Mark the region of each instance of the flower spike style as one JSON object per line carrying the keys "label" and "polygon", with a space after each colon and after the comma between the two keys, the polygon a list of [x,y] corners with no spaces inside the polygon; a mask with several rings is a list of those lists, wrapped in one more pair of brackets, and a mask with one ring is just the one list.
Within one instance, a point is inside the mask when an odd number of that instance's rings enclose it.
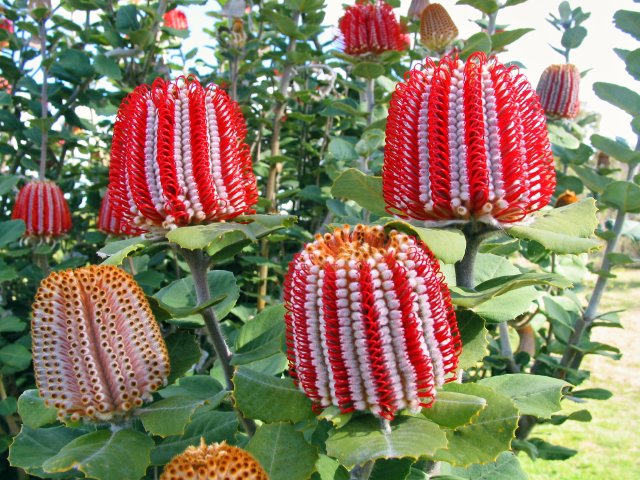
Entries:
{"label": "flower spike style", "polygon": [[540,98],[541,104],[546,114],[552,117],[569,118],[573,118],[577,116],[580,107],[579,98],[580,73],[577,67],[572,64],[558,64],[547,67],[541,75],[537,88],[537,93]]}
{"label": "flower spike style", "polygon": [[478,221],[494,225],[507,224],[524,220],[529,214],[547,205],[555,189],[555,174],[554,163],[546,128],[546,119],[537,96],[526,78],[514,68],[505,67],[494,58],[488,60],[481,52],[473,55],[464,63],[457,58],[443,57],[438,64],[430,59],[407,74],[405,82],[399,84],[392,96],[387,123],[383,173],[383,190],[387,211],[400,217],[441,224],[456,222]]}
{"label": "flower spike style", "polygon": [[142,290],[132,277],[122,269],[105,265],[86,267],[52,273],[42,281],[34,302],[32,326],[34,371],[38,387],[46,405],[56,408],[61,419],[100,421],[109,421],[126,416],[134,409],[151,399],[153,392],[166,383],[170,368],[167,349],[157,323]]}
{"label": "flower spike style", "polygon": [[188,30],[188,22],[185,13],[178,9],[172,9],[174,10],[167,11],[163,17],[165,27],[172,28],[178,30]]}
{"label": "flower spike style", "polygon": [[165,467],[159,480],[269,480],[268,475],[254,457],[244,449],[229,445],[224,442],[207,445],[202,437],[199,447],[190,446],[182,453],[174,457]]}
{"label": "flower spike style", "polygon": [[54,239],[68,232],[71,228],[71,217],[69,207],[62,191],[56,184],[49,180],[29,182],[22,187],[17,195],[11,219],[20,219],[24,221],[26,227],[25,236],[29,238],[44,240]]}
{"label": "flower spike style", "polygon": [[445,49],[458,35],[458,30],[456,26],[445,8],[441,4],[435,3],[427,6],[423,9],[420,18],[420,29],[421,43],[430,50],[439,52]]}
{"label": "flower spike style", "polygon": [[360,1],[354,5],[348,7],[339,21],[339,25],[344,52],[349,55],[380,54],[387,51],[402,51],[408,48],[409,42],[405,27],[399,22],[390,5],[382,0],[374,3]]}
{"label": "flower spike style", "polygon": [[127,228],[140,228],[144,230],[165,230],[177,227],[231,219],[242,214],[255,212],[252,208],[258,197],[256,179],[254,175],[248,146],[245,142],[246,126],[238,104],[232,101],[225,92],[215,85],[204,87],[194,78],[181,77],[170,83],[158,78],[151,86],[143,85],[135,89],[121,104],[114,129],[111,153],[110,182],[111,204]]}
{"label": "flower spike style", "polygon": [[343,412],[368,411],[389,421],[399,409],[407,408],[414,412],[433,403],[435,396],[435,388],[455,379],[461,342],[451,300],[437,261],[423,243],[411,236],[393,231],[387,234],[383,228],[358,225],[352,230],[349,225],[318,237],[290,262],[284,286],[286,313],[288,356],[291,375],[308,397],[320,407],[336,406]]}

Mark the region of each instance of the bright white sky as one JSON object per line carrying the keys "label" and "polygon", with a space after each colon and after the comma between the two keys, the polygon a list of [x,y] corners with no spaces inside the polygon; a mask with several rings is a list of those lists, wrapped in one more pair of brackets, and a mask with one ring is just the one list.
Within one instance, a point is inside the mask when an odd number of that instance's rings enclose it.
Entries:
{"label": "bright white sky", "polygon": [[[640,46],[632,37],[617,30],[612,21],[614,12],[619,9],[637,10],[639,5],[630,0],[573,0],[569,2],[573,8],[580,6],[584,11],[591,12],[591,16],[583,25],[588,29],[589,34],[579,49],[571,51],[571,60],[581,71],[592,69],[582,81],[580,97],[584,107],[602,113],[600,128],[602,135],[625,137],[631,145],[635,145],[635,137],[629,125],[630,117],[626,114],[596,97],[592,90],[593,82],[600,81],[617,83],[636,90],[639,84],[627,74],[623,63],[611,49],[618,47],[632,50]],[[563,57],[548,46],[549,42],[559,47],[561,34],[545,20],[551,10],[557,15],[558,0],[529,0],[528,2],[501,10],[497,20],[497,24],[507,24],[512,28],[536,28],[514,44],[498,58],[504,62],[518,60],[528,68],[525,72],[534,88],[542,71],[550,64],[564,62]],[[207,44],[211,40],[202,31],[212,20],[201,13],[211,10],[213,2],[203,7],[191,6],[186,11],[192,36],[185,42],[185,52],[196,46]],[[455,5],[455,0],[441,0],[458,27],[462,38],[467,38],[478,31],[478,26],[470,20],[479,18],[479,12],[471,7]],[[335,26],[343,10],[343,3],[353,4],[356,0],[325,0],[326,8],[325,25]],[[403,0],[399,12],[406,14],[411,0]],[[199,56],[208,55],[208,49],[200,49]]]}

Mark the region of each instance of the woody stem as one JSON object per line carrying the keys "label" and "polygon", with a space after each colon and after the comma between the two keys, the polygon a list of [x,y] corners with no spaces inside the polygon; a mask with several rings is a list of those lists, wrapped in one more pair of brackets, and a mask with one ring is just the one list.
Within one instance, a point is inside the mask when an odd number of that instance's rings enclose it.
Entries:
{"label": "woody stem", "polygon": [[47,127],[46,122],[48,111],[48,88],[47,84],[48,80],[48,69],[46,65],[47,50],[46,49],[46,18],[42,18],[39,22],[40,50],[41,56],[42,86],[41,91],[41,118],[42,122],[41,127],[41,145],[39,171],[39,178],[42,182],[45,178],[48,138],[48,125]]}

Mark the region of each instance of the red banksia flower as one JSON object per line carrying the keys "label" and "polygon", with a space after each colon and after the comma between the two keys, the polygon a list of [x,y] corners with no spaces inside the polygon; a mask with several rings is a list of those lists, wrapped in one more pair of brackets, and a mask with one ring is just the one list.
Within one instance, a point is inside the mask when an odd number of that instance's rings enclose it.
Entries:
{"label": "red banksia flower", "polygon": [[455,378],[461,343],[451,300],[437,261],[423,243],[410,236],[393,231],[387,235],[382,228],[357,225],[352,232],[348,226],[323,236],[318,235],[290,264],[284,287],[286,314],[288,354],[291,374],[308,397],[322,408],[334,404],[343,412],[366,410],[386,419],[392,419],[396,411],[405,408],[416,411],[433,403],[436,387]]}
{"label": "red banksia flower", "polygon": [[174,10],[167,11],[163,17],[165,27],[172,28],[178,30],[188,30],[188,25],[187,18],[184,12],[178,9],[172,9]]}
{"label": "red banksia flower", "polygon": [[579,112],[579,95],[580,73],[577,67],[571,64],[559,64],[547,67],[541,75],[537,88],[537,93],[540,98],[541,105],[547,115],[556,117],[567,118],[574,118]]}
{"label": "red banksia flower", "polygon": [[475,220],[493,224],[515,222],[523,219],[526,215],[547,205],[555,189],[555,168],[547,134],[545,117],[535,93],[524,76],[493,59],[488,61],[483,54],[474,54],[465,63],[455,58],[445,57],[437,64],[430,59],[407,74],[405,82],[399,84],[392,96],[387,123],[383,175],[383,189],[388,211],[404,218],[409,217],[417,220],[446,222]]}
{"label": "red banksia flower", "polygon": [[13,22],[9,19],[5,18],[1,18],[3,19],[0,19],[0,29],[6,30],[7,32],[12,33],[14,32]]}
{"label": "red banksia flower", "polygon": [[420,27],[421,43],[429,49],[435,51],[441,51],[451,43],[458,35],[458,29],[444,7],[438,3],[434,3],[427,6],[423,9],[420,18]]}
{"label": "red banksia flower", "polygon": [[224,442],[207,445],[202,437],[200,447],[190,446],[182,453],[174,457],[165,467],[159,480],[269,480],[268,475],[254,457],[246,451],[240,448],[228,445]]}
{"label": "red banksia flower", "polygon": [[17,195],[11,219],[20,219],[24,221],[26,227],[25,236],[43,239],[49,239],[61,236],[71,229],[71,219],[69,207],[61,189],[54,183],[47,180],[43,181],[35,180],[29,182],[22,187]]}
{"label": "red banksia flower", "polygon": [[112,266],[90,266],[50,274],[41,284],[34,303],[32,326],[34,371],[39,390],[47,405],[55,407],[60,418],[106,421],[125,415],[151,398],[153,392],[166,383],[169,372],[169,358],[160,330],[142,290],[131,276],[123,270]]}
{"label": "red banksia flower", "polygon": [[110,202],[110,194],[109,189],[107,189],[101,203],[98,220],[98,229],[107,234],[116,235],[130,234],[130,235],[143,233],[137,229],[127,228],[127,226],[123,225],[122,219],[117,215]]}
{"label": "red banksia flower", "polygon": [[400,24],[390,5],[383,1],[372,3],[360,1],[354,5],[348,7],[339,21],[339,26],[344,52],[350,55],[377,54],[394,50],[401,51],[407,49],[409,45],[409,40],[404,26]]}
{"label": "red banksia flower", "polygon": [[204,87],[195,79],[182,77],[170,83],[158,78],[151,86],[144,85],[135,89],[121,104],[114,129],[111,153],[110,180],[111,204],[128,228],[165,229],[230,219],[244,213],[253,213],[252,207],[257,201],[257,187],[248,147],[245,142],[246,126],[239,107],[225,92],[215,85]]}

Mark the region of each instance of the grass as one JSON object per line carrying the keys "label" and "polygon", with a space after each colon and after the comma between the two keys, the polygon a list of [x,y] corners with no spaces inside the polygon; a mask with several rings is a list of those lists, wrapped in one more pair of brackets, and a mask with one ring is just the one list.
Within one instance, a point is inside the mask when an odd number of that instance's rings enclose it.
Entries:
{"label": "grass", "polygon": [[602,356],[588,356],[583,365],[591,371],[591,378],[581,388],[605,388],[611,390],[614,396],[606,401],[589,400],[585,405],[564,401],[563,413],[587,408],[591,413],[594,419],[587,423],[569,421],[560,426],[543,425],[536,428],[532,435],[549,442],[578,450],[578,454],[565,461],[532,461],[524,454],[520,454],[520,459],[531,480],[609,480],[634,480],[640,477],[640,367],[640,270],[620,270],[616,279],[610,281],[599,311],[626,309],[620,316],[625,329],[599,328],[594,330],[592,340],[618,346],[624,355],[618,362]]}

